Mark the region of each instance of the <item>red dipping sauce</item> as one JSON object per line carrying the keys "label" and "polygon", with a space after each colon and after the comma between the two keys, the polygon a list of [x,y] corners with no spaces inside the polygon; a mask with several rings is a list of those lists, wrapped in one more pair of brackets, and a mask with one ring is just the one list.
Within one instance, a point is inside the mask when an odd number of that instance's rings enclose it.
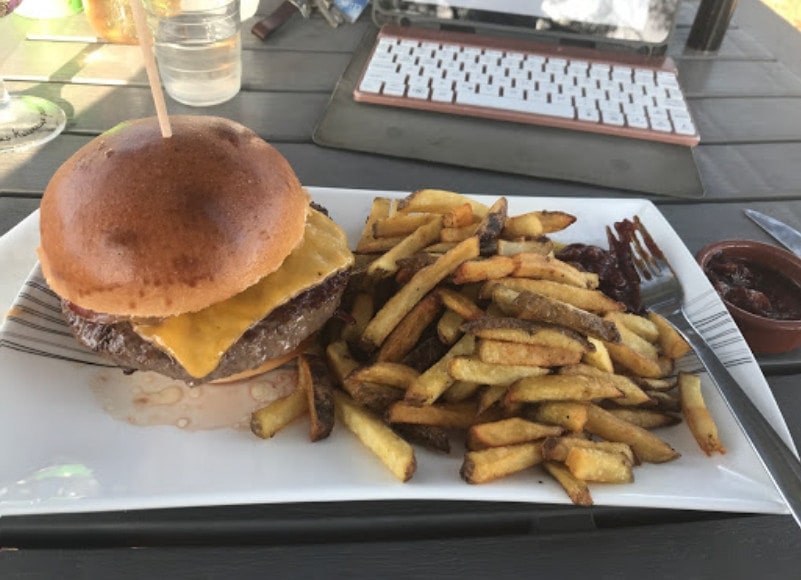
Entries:
{"label": "red dipping sauce", "polygon": [[704,266],[705,272],[710,280],[722,297],[735,306],[756,315],[776,320],[801,320],[801,286],[777,271],[754,263],[742,258],[729,256],[719,253],[710,258]]}

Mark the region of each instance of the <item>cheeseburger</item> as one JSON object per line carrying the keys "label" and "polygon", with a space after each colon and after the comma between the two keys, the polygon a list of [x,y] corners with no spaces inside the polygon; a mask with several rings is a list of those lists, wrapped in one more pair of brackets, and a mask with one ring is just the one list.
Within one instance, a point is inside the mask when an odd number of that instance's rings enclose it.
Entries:
{"label": "cheeseburger", "polygon": [[248,129],[225,119],[197,116],[171,116],[172,138],[162,138],[156,118],[135,120],[121,124],[88,143],[57,170],[46,189],[41,205],[41,244],[38,251],[43,273],[52,290],[62,299],[62,310],[77,339],[127,369],[154,371],[192,384],[238,379],[268,370],[291,358],[332,315],[339,305],[353,261],[344,232],[311,202],[284,156]]}

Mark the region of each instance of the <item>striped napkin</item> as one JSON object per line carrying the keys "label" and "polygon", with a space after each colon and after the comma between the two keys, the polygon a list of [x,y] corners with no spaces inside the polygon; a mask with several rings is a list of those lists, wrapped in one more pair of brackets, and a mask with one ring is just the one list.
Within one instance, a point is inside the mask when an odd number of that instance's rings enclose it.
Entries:
{"label": "striped napkin", "polygon": [[6,315],[4,324],[0,328],[0,348],[5,347],[31,354],[107,367],[115,366],[78,342],[61,314],[60,299],[48,286],[38,264],[26,281]]}

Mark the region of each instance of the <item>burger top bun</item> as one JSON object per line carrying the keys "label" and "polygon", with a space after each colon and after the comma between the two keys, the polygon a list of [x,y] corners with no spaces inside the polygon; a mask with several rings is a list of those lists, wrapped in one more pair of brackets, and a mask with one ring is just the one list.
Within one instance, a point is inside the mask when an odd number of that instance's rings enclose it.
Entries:
{"label": "burger top bun", "polygon": [[241,292],[278,268],[303,237],[309,198],[283,155],[247,128],[222,118],[198,116],[175,116],[171,118],[173,137],[162,138],[156,117],[122,123],[85,145],[57,170],[46,189],[41,205],[39,258],[48,283],[57,294],[83,308],[116,316],[158,317],[196,311]]}

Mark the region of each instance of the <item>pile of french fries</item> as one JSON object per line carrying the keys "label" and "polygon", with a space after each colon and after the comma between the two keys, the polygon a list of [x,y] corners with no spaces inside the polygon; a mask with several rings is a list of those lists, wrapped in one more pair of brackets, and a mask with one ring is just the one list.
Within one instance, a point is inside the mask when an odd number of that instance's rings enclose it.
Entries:
{"label": "pile of french fries", "polygon": [[298,359],[299,383],[296,392],[252,414],[252,432],[266,439],[301,415],[309,414],[311,441],[327,438],[336,420],[342,423],[402,481],[409,481],[416,471],[415,444],[449,454],[453,440],[464,442],[461,477],[470,484],[486,483],[539,465],[563,487],[574,504],[592,505],[589,483],[631,483],[637,464],[670,462],[680,455],[654,431],[685,421],[703,452],[726,453],[704,401],[698,376],[674,372],[675,363],[690,348],[668,322],[653,313],[643,316],[626,311],[625,306],[598,290],[598,276],[554,257],[560,247],[548,235],[571,226],[576,217],[560,211],[537,211],[509,217],[506,198],[501,197],[490,207],[454,192],[426,189],[399,200],[376,198],[355,251],[358,260],[343,305],[348,315],[333,321],[323,333],[320,352],[305,354]]}

